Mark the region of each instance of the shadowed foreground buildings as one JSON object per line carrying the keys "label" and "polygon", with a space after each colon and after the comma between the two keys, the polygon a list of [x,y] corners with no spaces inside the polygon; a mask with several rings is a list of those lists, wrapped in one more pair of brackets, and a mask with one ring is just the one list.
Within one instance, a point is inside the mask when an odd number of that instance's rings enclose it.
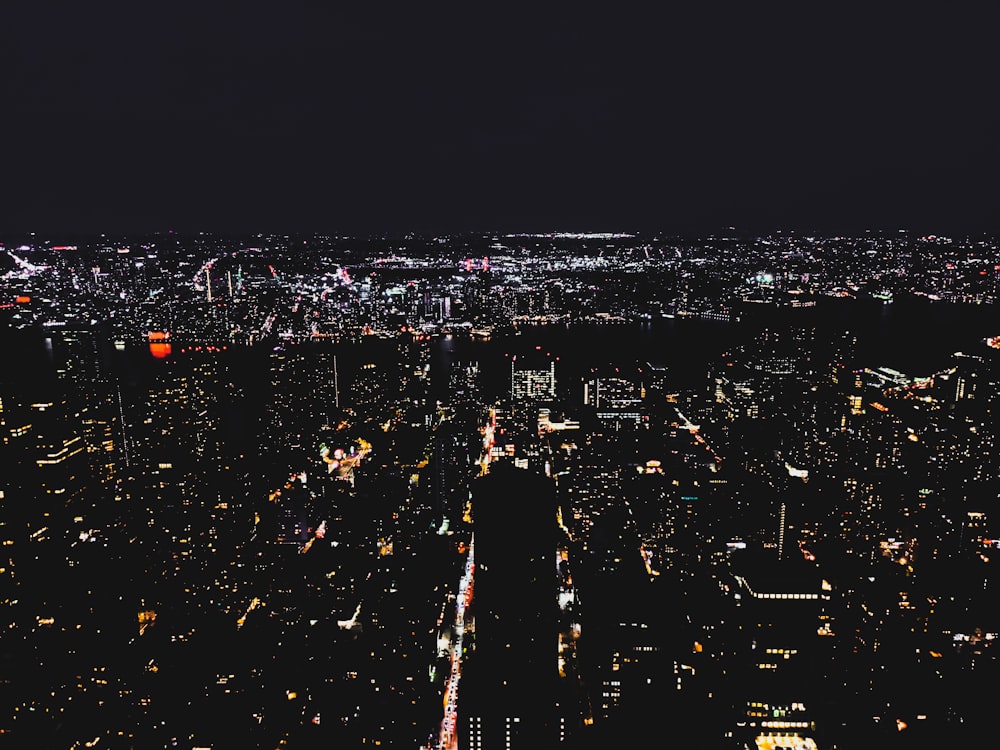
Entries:
{"label": "shadowed foreground buildings", "polygon": [[550,479],[515,468],[504,460],[473,483],[472,502],[476,540],[476,592],[473,606],[475,652],[469,657],[461,687],[459,744],[469,748],[537,748],[554,746],[559,740],[559,709],[556,704],[557,672],[557,586],[555,552],[559,531],[555,521],[555,489]]}

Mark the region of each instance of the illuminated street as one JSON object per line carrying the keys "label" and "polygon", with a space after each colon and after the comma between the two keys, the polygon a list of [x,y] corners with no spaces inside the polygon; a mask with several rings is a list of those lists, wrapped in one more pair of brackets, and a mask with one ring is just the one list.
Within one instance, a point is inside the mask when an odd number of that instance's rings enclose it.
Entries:
{"label": "illuminated street", "polygon": [[464,640],[469,620],[468,609],[473,599],[475,567],[474,556],[474,533],[470,539],[463,573],[459,583],[458,593],[455,604],[455,613],[449,650],[450,672],[444,688],[444,712],[437,744],[427,746],[447,750],[453,750],[458,747],[459,739],[457,726],[459,689],[462,673],[462,664],[464,657]]}

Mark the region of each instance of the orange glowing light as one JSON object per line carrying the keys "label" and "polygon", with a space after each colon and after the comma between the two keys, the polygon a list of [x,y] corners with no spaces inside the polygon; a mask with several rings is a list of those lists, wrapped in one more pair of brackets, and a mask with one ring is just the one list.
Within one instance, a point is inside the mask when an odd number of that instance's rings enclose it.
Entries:
{"label": "orange glowing light", "polygon": [[169,332],[161,331],[151,331],[148,335],[150,354],[157,359],[166,359],[172,354],[172,346],[169,342]]}

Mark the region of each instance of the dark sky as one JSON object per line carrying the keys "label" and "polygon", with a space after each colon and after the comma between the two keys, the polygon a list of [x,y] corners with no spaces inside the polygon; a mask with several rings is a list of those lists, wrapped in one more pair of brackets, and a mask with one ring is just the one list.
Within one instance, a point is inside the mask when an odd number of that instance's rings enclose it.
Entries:
{"label": "dark sky", "polygon": [[568,4],[559,12],[470,3],[441,12],[416,3],[407,11],[373,1],[356,11],[339,2],[39,2],[8,3],[0,14],[0,154],[0,231],[100,231],[175,230],[368,232],[494,230],[643,230],[705,232],[722,228],[839,231],[902,227],[938,233],[995,232],[1000,211],[1000,85],[996,11],[962,11],[941,3],[934,14],[900,3],[896,14],[836,2],[698,4],[698,10],[629,13],[610,3],[595,13]]}

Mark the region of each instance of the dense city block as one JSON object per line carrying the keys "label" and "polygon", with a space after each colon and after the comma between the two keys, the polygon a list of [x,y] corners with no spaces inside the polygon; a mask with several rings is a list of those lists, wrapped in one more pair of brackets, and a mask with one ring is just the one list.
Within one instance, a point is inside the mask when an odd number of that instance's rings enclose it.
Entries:
{"label": "dense city block", "polygon": [[989,688],[1000,676],[1000,611],[994,602],[1000,546],[997,414],[1000,403],[1000,243],[897,232],[828,237],[798,235],[675,237],[618,232],[376,237],[174,234],[143,236],[16,236],[0,244],[0,335],[8,364],[0,375],[0,745],[44,748],[274,748],[278,747],[603,748],[633,744],[754,750],[959,746],[990,731]]}

